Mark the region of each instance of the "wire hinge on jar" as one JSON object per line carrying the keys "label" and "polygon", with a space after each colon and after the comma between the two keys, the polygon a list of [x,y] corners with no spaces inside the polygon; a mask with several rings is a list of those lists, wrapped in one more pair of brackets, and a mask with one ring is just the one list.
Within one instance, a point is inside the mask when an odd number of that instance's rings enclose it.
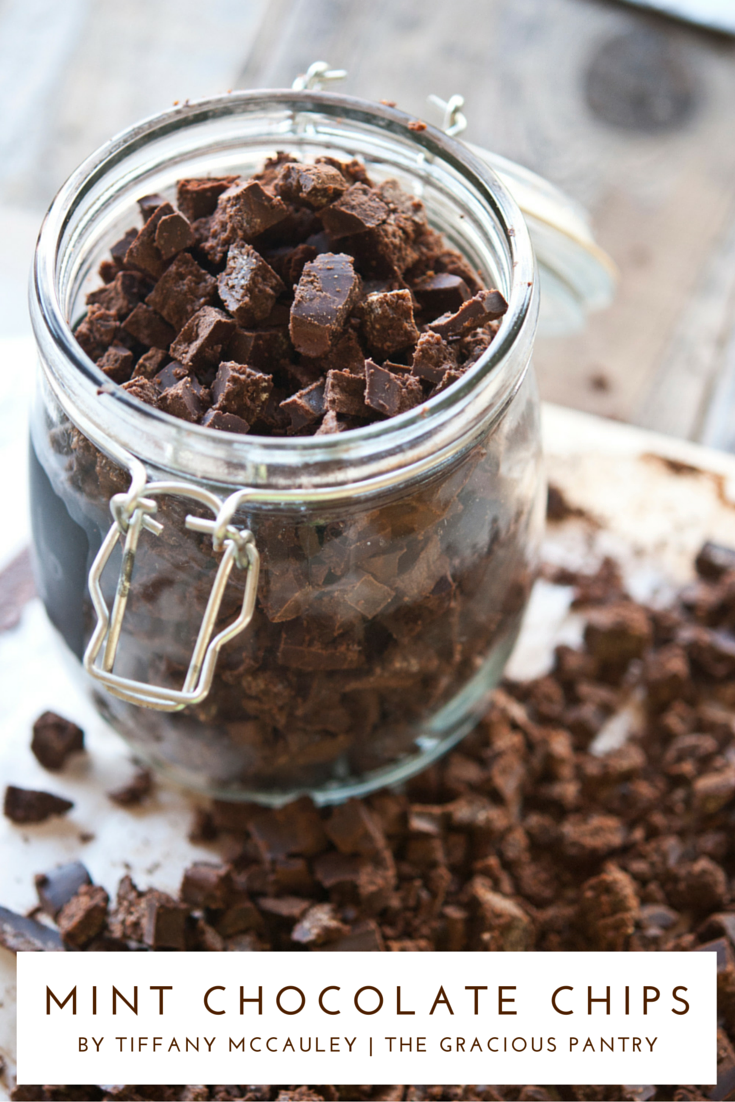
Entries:
{"label": "wire hinge on jar", "polygon": [[[234,527],[231,520],[248,493],[240,489],[223,501],[214,494],[188,483],[171,481],[146,483],[146,471],[137,460],[130,462],[132,480],[129,490],[112,498],[109,504],[114,521],[90,569],[88,583],[98,621],[84,655],[84,668],[113,695],[130,703],[162,711],[178,711],[188,705],[201,702],[210,690],[217,658],[222,646],[246,628],[253,616],[258,585],[260,558],[251,531]],[[158,537],[163,534],[163,526],[153,518],[158,509],[155,498],[165,495],[193,499],[211,510],[215,519],[187,515],[184,525],[192,531],[211,535],[214,551],[223,553],[212,587],[183,685],[180,690],[150,685],[115,674],[114,666],[131,586],[134,563],[141,531],[145,529]],[[213,637],[214,630],[224,594],[233,566],[247,572],[240,612],[235,620]],[[112,609],[108,609],[101,587],[101,576],[119,539],[123,543],[122,563]]]}

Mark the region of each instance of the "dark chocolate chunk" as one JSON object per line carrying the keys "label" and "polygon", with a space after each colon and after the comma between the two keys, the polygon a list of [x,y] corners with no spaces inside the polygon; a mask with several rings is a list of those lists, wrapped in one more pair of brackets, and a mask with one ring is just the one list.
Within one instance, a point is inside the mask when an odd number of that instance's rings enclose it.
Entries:
{"label": "dark chocolate chunk", "polygon": [[368,295],[362,304],[363,330],[369,349],[379,356],[384,356],[413,344],[419,339],[419,333],[414,321],[412,297],[410,291],[404,289]]}
{"label": "dark chocolate chunk", "polygon": [[137,200],[138,206],[145,222],[162,205],[168,202],[163,196],[157,193],[152,193],[142,197]]}
{"label": "dark chocolate chunk", "polygon": [[203,908],[224,909],[228,904],[233,891],[232,873],[229,867],[205,862],[197,862],[184,871],[180,894],[182,900],[194,907]]}
{"label": "dark chocolate chunk", "polygon": [[201,268],[188,253],[181,253],[170,265],[146,299],[147,305],[157,311],[178,332],[196,312],[214,301],[216,290],[216,280]]}
{"label": "dark chocolate chunk", "polygon": [[373,919],[365,919],[355,924],[347,935],[319,947],[320,951],[331,952],[350,952],[385,951],[385,944],[378,924]]}
{"label": "dark chocolate chunk", "polygon": [[77,892],[62,908],[58,916],[57,922],[62,939],[66,945],[74,949],[81,949],[102,931],[106,924],[109,898],[104,888],[84,883]]}
{"label": "dark chocolate chunk", "polygon": [[156,226],[155,239],[155,245],[164,261],[169,260],[184,249],[192,247],[196,242],[196,236],[186,218],[177,211],[161,218]]}
{"label": "dark chocolate chunk", "polygon": [[420,305],[421,309],[434,318],[446,313],[453,313],[458,310],[461,305],[470,298],[471,292],[464,280],[458,275],[445,272],[428,274],[412,284],[412,290]]}
{"label": "dark chocolate chunk", "polygon": [[154,407],[158,406],[160,395],[160,391],[153,380],[143,377],[134,377],[122,385],[122,389],[136,399]]}
{"label": "dark chocolate chunk", "polygon": [[412,374],[435,384],[441,382],[447,370],[456,368],[457,364],[456,356],[451,346],[437,334],[430,331],[421,334],[417,343],[412,362]]}
{"label": "dark chocolate chunk", "polygon": [[332,410],[328,410],[325,414],[319,427],[316,431],[314,435],[332,435],[346,430],[348,426],[345,422],[340,422],[337,413]]}
{"label": "dark chocolate chunk", "polygon": [[290,333],[294,347],[306,356],[317,357],[326,354],[342,329],[350,311],[357,300],[360,288],[360,277],[355,273],[353,258],[345,254],[324,253],[305,265],[301,278],[298,283],[290,316]]}
{"label": "dark chocolate chunk", "polygon": [[138,361],[133,372],[133,379],[152,379],[158,374],[170,358],[167,350],[156,348],[151,348],[148,352],[143,355]]}
{"label": "dark chocolate chunk", "polygon": [[270,313],[277,297],[284,289],[284,283],[266,262],[250,245],[235,243],[229,247],[226,267],[217,280],[220,297],[224,305],[241,326],[253,325],[265,320]]}
{"label": "dark chocolate chunk", "polygon": [[132,352],[120,344],[112,344],[107,350],[97,361],[97,365],[113,382],[121,384],[130,378],[134,368],[134,358]]}
{"label": "dark chocolate chunk", "polygon": [[235,323],[226,313],[212,307],[204,307],[191,317],[170,347],[172,357],[187,366],[199,370],[214,366],[219,363],[222,347],[231,337],[235,328]]}
{"label": "dark chocolate chunk", "polygon": [[219,178],[204,178],[182,179],[177,182],[177,205],[190,223],[214,214],[219,196],[238,181],[238,176],[227,176]]}
{"label": "dark chocolate chunk", "polygon": [[288,209],[280,197],[271,195],[255,180],[232,186],[220,195],[211,223],[209,236],[203,246],[210,259],[215,263],[220,263],[224,258],[230,245],[236,242],[250,242],[267,229],[288,216]]}
{"label": "dark chocolate chunk", "polygon": [[366,386],[364,378],[344,371],[331,370],[327,373],[324,400],[326,409],[353,417],[370,417],[370,412],[366,407],[365,394]]}
{"label": "dark chocolate chunk", "polygon": [[107,286],[89,293],[86,297],[86,301],[89,306],[98,305],[111,312],[121,321],[134,309],[144,291],[146,283],[137,273],[126,271],[117,272],[115,277]]}
{"label": "dark chocolate chunk", "polygon": [[234,414],[252,424],[266,405],[273,386],[273,376],[261,372],[247,366],[230,361],[220,364],[212,386],[212,397],[216,409],[224,413]]}
{"label": "dark chocolate chunk", "polygon": [[463,377],[464,369],[449,368],[445,373],[441,381],[433,389],[430,396],[433,397],[445,390],[454,383],[458,381]]}
{"label": "dark chocolate chunk", "polygon": [[110,253],[113,260],[117,264],[118,269],[124,267],[124,259],[127,252],[131,245],[138,235],[139,230],[134,227],[128,230],[123,236],[111,246]]}
{"label": "dark chocolate chunk", "polygon": [[249,830],[264,859],[273,860],[293,855],[312,857],[321,852],[327,847],[327,839],[319,813],[310,799],[303,797],[281,808],[269,810],[258,809],[249,820]]}
{"label": "dark chocolate chunk", "polygon": [[161,391],[158,402],[159,408],[173,416],[192,423],[198,423],[206,409],[211,396],[209,390],[203,387],[195,377],[189,375]]}
{"label": "dark chocolate chunk", "polygon": [[281,402],[279,408],[289,416],[292,428],[298,430],[318,420],[324,412],[325,381],[321,379],[294,394],[289,398]]}
{"label": "dark chocolate chunk", "polygon": [[162,275],[165,269],[165,262],[156,243],[156,235],[158,226],[162,219],[175,214],[174,208],[168,202],[164,202],[152,213],[126,252],[124,259],[125,266],[140,269],[157,279]]}
{"label": "dark chocolate chunk", "polygon": [[51,929],[34,919],[16,913],[0,905],[0,944],[13,953],[35,951],[63,951],[64,947],[60,935],[55,929]]}
{"label": "dark chocolate chunk", "polygon": [[376,227],[385,221],[389,214],[389,208],[372,189],[361,183],[356,183],[351,187],[337,200],[320,212],[325,229],[333,239],[361,233]]}
{"label": "dark chocolate chunk", "polygon": [[735,549],[708,541],[702,547],[695,558],[695,566],[698,573],[701,577],[709,579],[718,579],[725,574],[735,570]]}
{"label": "dark chocolate chunk", "polygon": [[144,768],[138,768],[130,780],[123,785],[107,792],[107,796],[112,802],[124,807],[137,806],[149,795],[153,787],[153,778],[151,772]]}
{"label": "dark chocolate chunk", "polygon": [[205,414],[201,421],[202,426],[221,431],[245,434],[249,432],[250,428],[249,423],[237,415],[230,413],[225,413],[211,407]]}
{"label": "dark chocolate chunk", "polygon": [[286,246],[270,252],[265,257],[272,268],[281,278],[288,287],[292,287],[298,283],[306,263],[315,259],[319,251],[312,245],[302,243],[292,248]]}
{"label": "dark chocolate chunk", "polygon": [[226,358],[240,364],[244,364],[261,369],[271,370],[283,361],[288,359],[292,349],[287,328],[278,327],[255,330],[248,330],[237,327],[223,349]]}
{"label": "dark chocolate chunk", "polygon": [[282,168],[275,185],[276,192],[287,202],[305,205],[313,209],[320,209],[339,198],[348,189],[348,182],[340,171],[328,164],[311,164],[289,163]]}
{"label": "dark chocolate chunk", "polygon": [[415,407],[424,400],[423,390],[418,380],[409,376],[402,377],[376,364],[371,360],[366,360],[365,404],[372,409],[391,417]]}
{"label": "dark chocolate chunk", "polygon": [[169,949],[182,950],[186,949],[185,926],[189,908],[165,893],[151,888],[144,897],[143,942],[154,949]]}
{"label": "dark chocolate chunk", "polygon": [[479,292],[472,298],[463,303],[455,313],[444,315],[429,324],[429,329],[445,338],[456,338],[461,337],[473,330],[501,317],[506,313],[508,307],[505,298],[496,290],[485,290]]}
{"label": "dark chocolate chunk", "polygon": [[141,343],[149,347],[168,348],[175,336],[175,330],[155,311],[143,303],[139,303],[123,323],[123,328]]}
{"label": "dark chocolate chunk", "polygon": [[298,944],[305,945],[312,947],[335,941],[349,933],[349,927],[340,920],[333,904],[329,903],[315,903],[300,918],[291,933],[291,939]]}
{"label": "dark chocolate chunk", "polygon": [[62,769],[70,755],[84,750],[84,733],[80,727],[53,712],[46,711],[34,722],[31,749],[40,764],[50,771],[58,771]]}
{"label": "dark chocolate chunk", "polygon": [[73,862],[54,869],[46,874],[37,874],[34,879],[41,909],[54,920],[60,911],[78,891],[83,885],[93,883],[85,866],[79,862]]}
{"label": "dark chocolate chunk", "polygon": [[101,306],[91,305],[84,319],[74,330],[74,336],[85,353],[93,360],[99,359],[114,340],[118,332],[118,320],[115,314]]}
{"label": "dark chocolate chunk", "polygon": [[6,789],[4,801],[4,815],[15,823],[37,823],[42,822],[55,815],[63,815],[74,806],[73,802],[46,792],[38,790],[31,790],[9,785]]}

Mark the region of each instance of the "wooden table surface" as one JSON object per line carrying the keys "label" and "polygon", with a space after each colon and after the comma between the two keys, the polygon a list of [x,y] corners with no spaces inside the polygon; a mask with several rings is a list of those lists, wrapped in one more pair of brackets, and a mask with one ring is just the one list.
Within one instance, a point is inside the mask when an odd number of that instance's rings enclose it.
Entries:
{"label": "wooden table surface", "polygon": [[319,57],[350,71],[343,89],[350,94],[395,100],[404,109],[438,123],[426,96],[464,94],[469,125],[466,136],[543,174],[589,207],[599,240],[618,264],[622,278],[615,305],[593,317],[584,333],[540,341],[536,362],[544,398],[735,451],[735,40],[609,0],[325,0],[143,0],[0,0],[0,336],[25,331],[23,276],[41,213],[64,176],[110,133],[173,102],[239,87],[284,86]]}

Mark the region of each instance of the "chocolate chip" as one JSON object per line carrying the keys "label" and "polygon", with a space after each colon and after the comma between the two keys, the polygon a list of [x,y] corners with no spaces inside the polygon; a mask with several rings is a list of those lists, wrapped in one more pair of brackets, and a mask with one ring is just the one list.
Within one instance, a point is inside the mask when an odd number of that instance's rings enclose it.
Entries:
{"label": "chocolate chip", "polygon": [[295,297],[290,316],[290,335],[295,348],[306,356],[315,357],[326,354],[338,336],[359,294],[360,278],[355,272],[353,258],[345,254],[324,253],[305,265],[303,272],[296,289]]}
{"label": "chocolate chip", "polygon": [[285,289],[282,280],[250,245],[236,243],[230,246],[225,270],[220,275],[217,282],[220,298],[238,324],[245,327],[264,321],[270,313],[277,297]]}
{"label": "chocolate chip", "polygon": [[55,815],[63,815],[74,806],[73,802],[43,791],[25,789],[10,785],[6,788],[3,813],[7,818],[16,823],[40,823]]}
{"label": "chocolate chip", "polygon": [[92,883],[90,875],[84,865],[79,862],[73,862],[56,868],[46,874],[37,874],[34,879],[41,909],[54,920],[60,911],[78,891],[83,885]]}
{"label": "chocolate chip", "polygon": [[53,712],[46,711],[34,722],[31,749],[39,763],[51,772],[63,769],[70,755],[84,751],[84,732],[77,725]]}
{"label": "chocolate chip", "polygon": [[461,337],[473,330],[503,316],[507,310],[507,303],[499,291],[495,290],[479,291],[475,296],[462,304],[455,313],[444,315],[429,324],[429,329],[445,338],[456,338]]}

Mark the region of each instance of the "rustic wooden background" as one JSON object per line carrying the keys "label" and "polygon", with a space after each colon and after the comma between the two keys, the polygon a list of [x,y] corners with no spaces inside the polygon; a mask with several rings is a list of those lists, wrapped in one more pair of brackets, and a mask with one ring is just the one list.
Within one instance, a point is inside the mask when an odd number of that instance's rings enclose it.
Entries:
{"label": "rustic wooden background", "polygon": [[425,97],[460,92],[466,97],[467,137],[537,170],[588,206],[598,238],[620,267],[621,283],[615,305],[593,317],[585,333],[540,341],[536,361],[544,398],[735,451],[735,40],[608,0],[288,0],[42,0],[0,0],[0,336],[25,332],[24,278],[38,222],[56,187],[76,163],[111,133],[173,102],[239,87],[287,86],[312,61],[321,58],[350,71],[343,90],[366,97],[391,99],[410,112],[438,122]]}

